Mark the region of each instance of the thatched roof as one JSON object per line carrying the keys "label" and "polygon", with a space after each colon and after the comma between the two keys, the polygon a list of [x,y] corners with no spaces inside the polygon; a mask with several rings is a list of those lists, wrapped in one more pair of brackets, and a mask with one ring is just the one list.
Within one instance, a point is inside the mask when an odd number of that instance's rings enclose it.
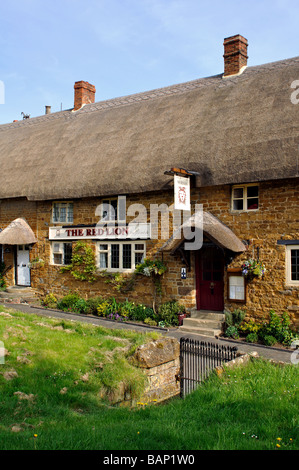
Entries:
{"label": "thatched roof", "polygon": [[139,94],[86,105],[76,112],[69,110],[0,126],[0,198],[20,197],[24,196],[32,200],[102,196],[168,189],[173,184],[173,178],[163,173],[173,167],[180,167],[199,172],[196,184],[202,186],[298,177],[299,106],[291,103],[292,82],[299,79],[299,57],[287,60],[248,68],[239,76],[223,78],[222,74]]}
{"label": "thatched roof", "polygon": [[[202,236],[204,235],[217,245],[236,253],[240,253],[246,251],[246,247],[242,241],[225,225],[209,212],[203,211],[203,212],[192,216],[177,229],[169,240],[161,247],[160,251],[163,251],[173,253],[181,246],[183,242],[191,243],[191,240],[184,239],[184,227],[191,228],[194,227],[202,231]],[[191,238],[191,232],[187,233]]]}
{"label": "thatched roof", "polygon": [[34,234],[31,228],[25,220],[21,218],[18,218],[11,222],[0,234],[0,245],[27,245],[32,244],[37,242]]}

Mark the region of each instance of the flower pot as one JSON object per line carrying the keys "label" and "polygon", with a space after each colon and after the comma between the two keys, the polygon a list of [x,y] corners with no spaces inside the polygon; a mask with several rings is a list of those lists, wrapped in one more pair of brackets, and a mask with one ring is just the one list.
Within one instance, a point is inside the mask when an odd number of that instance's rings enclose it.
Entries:
{"label": "flower pot", "polygon": [[178,317],[179,322],[179,326],[181,326],[183,323],[183,319],[187,317],[187,314],[179,314]]}

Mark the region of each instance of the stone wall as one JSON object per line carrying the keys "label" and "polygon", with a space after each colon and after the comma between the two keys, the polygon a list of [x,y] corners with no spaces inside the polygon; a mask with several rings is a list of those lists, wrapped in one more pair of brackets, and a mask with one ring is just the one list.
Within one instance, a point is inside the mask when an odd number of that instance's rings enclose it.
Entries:
{"label": "stone wall", "polygon": [[[244,260],[259,255],[260,260],[266,265],[267,272],[263,279],[255,279],[247,285],[247,304],[239,304],[228,301],[227,290],[227,276],[225,272],[224,303],[226,309],[245,308],[248,316],[261,319],[273,308],[277,313],[290,312],[294,320],[299,320],[299,287],[286,286],[286,246],[276,244],[277,240],[286,239],[299,240],[298,215],[299,189],[297,178],[272,182],[260,182],[259,187],[259,210],[236,213],[231,210],[231,186],[227,185],[216,187],[192,188],[191,193],[192,204],[199,203],[203,204],[203,209],[210,212],[231,229],[240,239],[249,242],[248,251],[234,258],[228,268],[240,267]],[[24,199],[1,200],[0,205],[0,228],[5,228],[10,222],[18,217],[24,217],[35,233],[38,243],[31,248],[30,260],[38,257],[44,261],[44,265],[31,270],[32,287],[43,295],[52,292],[60,297],[71,291],[76,291],[86,297],[101,295],[105,297],[115,296],[120,300],[129,300],[152,305],[152,282],[143,276],[137,277],[133,290],[127,293],[119,294],[101,278],[93,284],[77,281],[68,273],[61,274],[59,267],[50,264],[49,226],[55,225],[51,222],[52,210],[52,201],[43,201],[35,202]],[[196,307],[196,277],[194,252],[190,252],[190,265],[186,279],[181,279],[181,268],[186,266],[179,255],[159,254],[169,268],[163,277],[161,302],[174,299],[190,308]],[[74,201],[74,224],[92,224],[98,222],[95,211],[101,200],[100,198],[87,198]],[[173,190],[160,192],[127,196],[127,207],[135,203],[142,203],[146,207],[148,222],[150,221],[150,208],[152,204],[172,206],[173,200]],[[165,220],[159,221],[157,238],[146,241],[146,257],[153,257],[172,233],[173,220],[170,214],[169,221],[169,233],[161,233],[165,228]],[[4,253],[4,262],[11,267],[7,274],[7,284],[14,284],[13,250],[9,247],[10,253]],[[139,214],[134,214],[126,218],[128,222]]]}
{"label": "stone wall", "polygon": [[180,391],[180,385],[177,379],[180,368],[180,345],[179,341],[173,338],[162,337],[151,342],[139,346],[131,359],[132,364],[142,370],[146,377],[146,383],[143,395],[137,398],[132,396],[132,392],[128,391],[126,384],[122,382],[118,384],[117,388],[108,392],[104,388],[100,393],[101,398],[107,398],[111,404],[123,407],[128,407],[145,406],[162,402],[166,400],[179,395]]}
{"label": "stone wall", "polygon": [[134,359],[138,367],[142,368],[148,379],[148,385],[143,396],[140,401],[145,403],[149,402],[160,402],[180,394],[180,385],[177,377],[179,373],[180,363],[180,343],[176,339],[170,338],[161,338],[150,343],[145,344],[139,347],[134,355]]}

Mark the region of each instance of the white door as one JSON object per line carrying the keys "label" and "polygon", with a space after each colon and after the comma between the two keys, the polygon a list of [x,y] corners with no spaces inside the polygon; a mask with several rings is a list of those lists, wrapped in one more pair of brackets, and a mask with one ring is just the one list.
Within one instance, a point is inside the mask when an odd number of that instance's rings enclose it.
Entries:
{"label": "white door", "polygon": [[30,286],[30,278],[29,257],[29,246],[27,245],[18,245],[17,254],[17,284],[23,286]]}

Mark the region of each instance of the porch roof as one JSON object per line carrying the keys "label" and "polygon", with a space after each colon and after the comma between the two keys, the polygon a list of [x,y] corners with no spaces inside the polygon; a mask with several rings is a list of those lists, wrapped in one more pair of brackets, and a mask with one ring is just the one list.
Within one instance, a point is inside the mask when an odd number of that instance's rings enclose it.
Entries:
{"label": "porch roof", "polygon": [[11,222],[0,234],[0,244],[5,245],[25,245],[32,244],[38,242],[31,228],[25,220],[21,218],[18,218]]}
{"label": "porch roof", "polygon": [[[202,214],[195,214],[192,216],[178,228],[165,244],[162,246],[161,251],[173,253],[177,250],[186,239],[184,236],[184,228],[197,228],[203,230],[203,235],[205,235],[217,245],[236,253],[240,253],[246,251],[246,245],[233,233],[231,229],[224,224],[209,212],[203,211]],[[188,243],[192,243],[190,239]]]}

